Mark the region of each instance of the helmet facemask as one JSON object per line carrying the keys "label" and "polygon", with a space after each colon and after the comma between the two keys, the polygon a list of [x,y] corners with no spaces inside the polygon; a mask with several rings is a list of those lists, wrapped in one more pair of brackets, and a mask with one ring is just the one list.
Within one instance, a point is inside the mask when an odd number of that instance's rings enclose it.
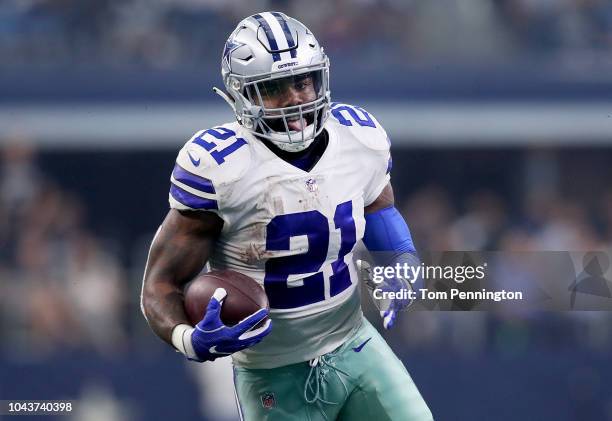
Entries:
{"label": "helmet facemask", "polygon": [[328,63],[315,66],[306,66],[301,69],[294,69],[280,73],[272,73],[241,80],[237,85],[241,87],[233,92],[233,97],[241,104],[242,113],[241,117],[243,126],[257,136],[269,140],[282,150],[294,152],[303,150],[308,147],[321,132],[329,112]]}

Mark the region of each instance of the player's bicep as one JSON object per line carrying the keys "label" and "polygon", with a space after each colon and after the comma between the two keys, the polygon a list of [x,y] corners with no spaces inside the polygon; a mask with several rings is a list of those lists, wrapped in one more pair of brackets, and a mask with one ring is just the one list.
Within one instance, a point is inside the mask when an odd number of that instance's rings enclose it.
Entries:
{"label": "player's bicep", "polygon": [[178,285],[186,283],[201,271],[212,251],[214,244],[222,229],[223,222],[216,214],[209,212],[182,211],[171,209],[156,234],[151,246],[145,274],[145,282],[165,281]]}
{"label": "player's bicep", "polygon": [[[388,194],[385,195],[385,191],[390,189],[391,156],[389,150],[377,151],[371,154],[370,162],[368,166],[372,171],[369,177],[369,180],[364,189],[364,202],[367,207],[372,205],[376,202],[379,202],[383,199],[388,199]],[[391,192],[391,201],[392,199],[392,190]]]}

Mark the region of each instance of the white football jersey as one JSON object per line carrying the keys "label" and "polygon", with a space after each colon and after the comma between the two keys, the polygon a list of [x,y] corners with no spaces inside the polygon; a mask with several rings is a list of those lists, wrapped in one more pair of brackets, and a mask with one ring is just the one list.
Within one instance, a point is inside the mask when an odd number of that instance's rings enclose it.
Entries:
{"label": "white football jersey", "polygon": [[356,284],[358,279],[352,256],[355,245],[363,236],[365,227],[364,208],[378,197],[388,182],[391,163],[388,136],[378,122],[362,108],[333,102],[330,116],[325,125],[329,140],[326,150],[313,168],[307,172],[285,162],[236,122],[197,132],[180,151],[171,178],[170,207],[182,210],[199,210],[215,212],[224,220],[222,232],[209,261],[212,269],[232,269],[250,276],[264,287],[270,303],[270,314],[273,321],[273,331],[258,345],[232,355],[236,364],[254,368],[271,368],[308,360],[331,351],[341,345],[361,323],[361,312]]}

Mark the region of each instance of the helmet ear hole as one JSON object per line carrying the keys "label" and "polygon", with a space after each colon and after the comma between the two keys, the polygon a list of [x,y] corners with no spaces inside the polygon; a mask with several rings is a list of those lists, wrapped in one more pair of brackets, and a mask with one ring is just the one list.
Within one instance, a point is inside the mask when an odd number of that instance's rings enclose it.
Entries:
{"label": "helmet ear hole", "polygon": [[235,78],[231,78],[230,81],[230,87],[235,91],[239,91],[240,89],[240,82]]}

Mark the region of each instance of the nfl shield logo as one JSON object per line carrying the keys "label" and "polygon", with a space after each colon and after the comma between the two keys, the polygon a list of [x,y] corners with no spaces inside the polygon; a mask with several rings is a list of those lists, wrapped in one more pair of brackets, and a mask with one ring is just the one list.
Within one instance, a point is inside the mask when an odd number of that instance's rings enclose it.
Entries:
{"label": "nfl shield logo", "polygon": [[275,406],[275,398],[273,393],[269,392],[265,393],[261,396],[262,406],[266,409],[270,409]]}
{"label": "nfl shield logo", "polygon": [[315,179],[309,178],[311,179],[306,180],[306,185],[307,189],[311,192],[316,192],[318,189],[318,187]]}

